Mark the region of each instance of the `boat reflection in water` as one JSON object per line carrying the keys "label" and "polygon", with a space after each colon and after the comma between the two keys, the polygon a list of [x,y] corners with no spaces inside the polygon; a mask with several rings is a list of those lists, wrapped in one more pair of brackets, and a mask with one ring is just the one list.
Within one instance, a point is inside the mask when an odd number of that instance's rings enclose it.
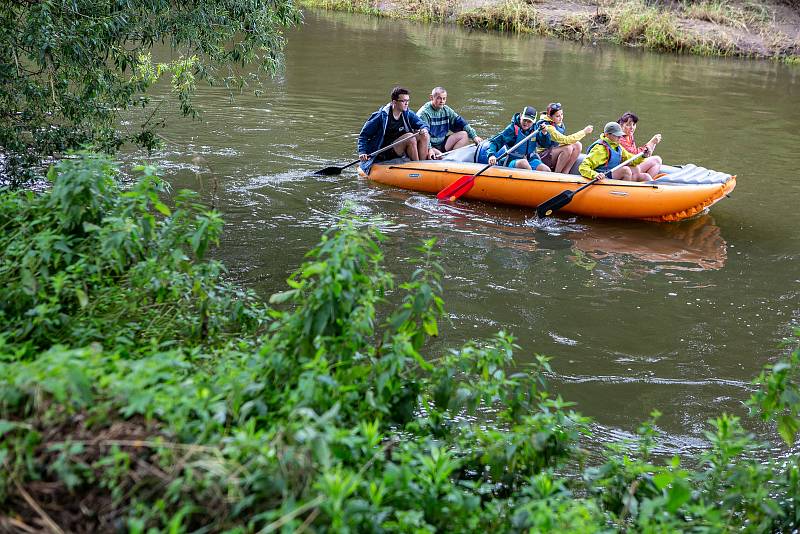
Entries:
{"label": "boat reflection in water", "polygon": [[[407,207],[426,214],[422,217],[414,217],[414,222],[406,227],[405,231],[419,234],[421,238],[436,235],[442,244],[454,239],[466,241],[487,252],[493,248],[526,253],[537,251],[565,251],[576,266],[590,270],[597,269],[623,275],[644,275],[658,270],[689,271],[717,270],[724,267],[727,257],[727,245],[711,215],[705,214],[683,221],[671,223],[656,223],[640,221],[575,218],[550,218],[542,220],[530,215],[530,211],[512,207],[474,202],[458,204],[441,203],[427,196],[406,194],[395,191],[387,191],[385,196],[392,204],[402,202]],[[495,256],[495,262],[505,258],[511,261],[508,255]]]}
{"label": "boat reflection in water", "polygon": [[573,261],[586,268],[591,268],[597,263],[615,263],[614,260],[637,260],[651,264],[655,268],[664,268],[672,270],[704,271],[722,269],[727,259],[727,245],[712,217],[707,214],[693,219],[676,223],[656,224],[596,221],[591,225],[574,232],[562,234],[562,237],[571,241],[574,254]]}

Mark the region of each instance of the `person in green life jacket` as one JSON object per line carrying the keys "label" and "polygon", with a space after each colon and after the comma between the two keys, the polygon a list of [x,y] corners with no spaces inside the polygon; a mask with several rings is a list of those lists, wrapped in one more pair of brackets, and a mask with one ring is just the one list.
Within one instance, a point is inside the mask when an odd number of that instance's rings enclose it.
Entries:
{"label": "person in green life jacket", "polygon": [[539,158],[555,172],[568,173],[581,153],[583,148],[580,140],[593,131],[593,125],[588,125],[571,135],[566,135],[566,127],[563,121],[564,113],[561,103],[550,103],[540,117],[537,125],[542,131],[537,134],[537,139]]}
{"label": "person in green life jacket", "polygon": [[482,142],[482,138],[478,136],[475,130],[457,113],[450,107],[446,105],[447,97],[447,91],[442,87],[436,87],[431,92],[430,101],[426,103],[417,111],[417,115],[428,127],[431,145],[429,155],[433,159],[438,159],[442,153],[466,146],[472,142],[477,145]]}
{"label": "person in green life jacket", "polygon": [[496,165],[499,157],[504,159],[503,165],[508,167],[541,171],[550,171],[549,167],[541,162],[537,153],[537,144],[534,135],[514,151],[509,157],[505,158],[506,151],[534,132],[534,124],[537,112],[532,106],[526,106],[521,113],[517,113],[513,116],[510,124],[502,131],[490,139],[484,155],[488,157],[486,162],[492,165]]}
{"label": "person in green life jacket", "polygon": [[582,176],[589,179],[610,177],[619,180],[643,182],[653,180],[649,174],[641,172],[636,165],[646,158],[650,154],[647,149],[638,155],[638,158],[627,165],[613,171],[612,175],[608,176],[608,172],[615,167],[634,156],[620,145],[620,138],[625,134],[618,122],[610,122],[605,125],[603,135],[589,147],[587,156],[579,166],[579,171]]}

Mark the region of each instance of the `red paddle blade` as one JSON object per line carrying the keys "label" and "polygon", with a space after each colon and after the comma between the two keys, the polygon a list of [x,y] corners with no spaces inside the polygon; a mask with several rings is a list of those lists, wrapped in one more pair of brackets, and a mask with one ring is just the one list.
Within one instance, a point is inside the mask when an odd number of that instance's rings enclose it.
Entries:
{"label": "red paddle blade", "polygon": [[460,178],[439,192],[436,196],[440,200],[454,201],[469,191],[474,185],[475,175],[465,175]]}

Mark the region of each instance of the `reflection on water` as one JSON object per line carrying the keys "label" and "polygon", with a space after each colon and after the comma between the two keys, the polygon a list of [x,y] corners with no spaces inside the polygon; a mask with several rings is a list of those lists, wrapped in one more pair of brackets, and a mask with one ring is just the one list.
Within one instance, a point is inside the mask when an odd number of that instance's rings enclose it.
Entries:
{"label": "reflection on water", "polygon": [[396,198],[408,207],[425,213],[427,217],[419,221],[419,228],[429,231],[446,227],[450,230],[490,241],[492,246],[532,252],[540,248],[539,240],[545,249],[572,249],[573,255],[568,257],[575,265],[590,270],[601,264],[607,267],[614,266],[629,270],[637,267],[644,271],[653,272],[667,269],[677,271],[701,271],[723,269],[727,258],[727,246],[719,227],[708,213],[674,224],[597,220],[590,225],[581,223],[579,218],[539,220],[522,209],[473,202],[442,203],[429,196],[398,191],[386,190],[385,195]]}
{"label": "reflection on water", "polygon": [[724,267],[727,257],[727,248],[719,227],[713,221],[712,217],[706,214],[694,219],[674,224],[647,224],[633,225],[596,224],[580,231],[568,233],[564,237],[572,242],[575,262],[591,269],[595,263],[620,265],[635,260],[654,270],[668,269],[697,271],[718,270]]}

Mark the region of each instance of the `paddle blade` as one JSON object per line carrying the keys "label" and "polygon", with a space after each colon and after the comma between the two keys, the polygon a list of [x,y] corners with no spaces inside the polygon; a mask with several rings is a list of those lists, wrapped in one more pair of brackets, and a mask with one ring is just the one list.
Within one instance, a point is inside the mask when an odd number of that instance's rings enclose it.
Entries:
{"label": "paddle blade", "polygon": [[341,174],[343,168],[334,166],[330,166],[323,169],[317,171],[312,174],[317,175],[321,175],[325,176],[336,175]]}
{"label": "paddle blade", "polygon": [[574,192],[570,190],[565,190],[565,191],[545,202],[537,207],[536,213],[539,218],[543,218],[549,216],[556,211],[569,203],[572,199],[574,195]]}
{"label": "paddle blade", "polygon": [[474,185],[475,175],[465,175],[460,178],[436,194],[438,200],[454,201],[472,189]]}

